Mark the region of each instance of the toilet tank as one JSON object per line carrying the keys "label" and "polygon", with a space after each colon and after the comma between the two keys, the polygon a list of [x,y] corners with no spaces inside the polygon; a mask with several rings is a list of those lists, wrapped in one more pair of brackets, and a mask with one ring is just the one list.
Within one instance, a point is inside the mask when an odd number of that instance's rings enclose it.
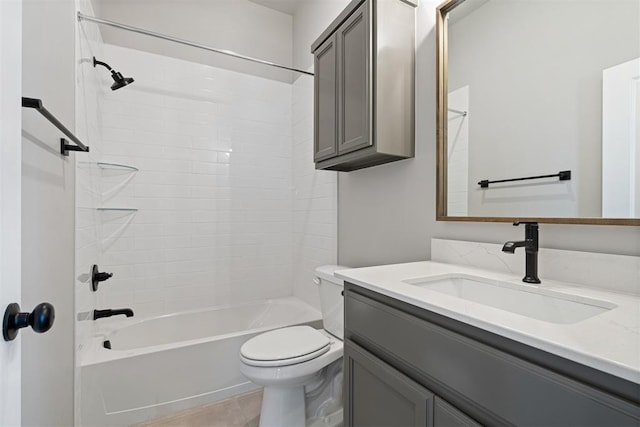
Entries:
{"label": "toilet tank", "polygon": [[334,276],[335,271],[348,268],[343,266],[333,265],[319,266],[315,271],[317,275],[313,282],[318,284],[321,303],[321,308],[323,320],[323,329],[342,340],[343,339],[344,319],[344,308],[342,291],[344,286],[343,280],[339,279]]}

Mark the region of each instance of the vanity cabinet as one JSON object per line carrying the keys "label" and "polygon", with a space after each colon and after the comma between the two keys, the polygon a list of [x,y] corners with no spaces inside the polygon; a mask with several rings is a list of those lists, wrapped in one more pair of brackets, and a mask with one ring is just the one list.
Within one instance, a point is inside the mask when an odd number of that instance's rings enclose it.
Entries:
{"label": "vanity cabinet", "polygon": [[414,156],[414,85],[415,43],[415,4],[409,0],[353,0],[311,47],[314,58],[314,159],[317,169],[351,171]]}
{"label": "vanity cabinet", "polygon": [[345,371],[348,386],[347,395],[351,396],[344,419],[349,421],[346,425],[359,426],[381,426],[432,427],[433,401],[435,395],[417,383],[350,341],[345,347],[344,355]]}
{"label": "vanity cabinet", "polygon": [[350,426],[434,427],[476,427],[481,426],[451,405],[402,373],[352,342],[347,342],[344,354],[345,368],[348,402],[345,415],[346,424]]}
{"label": "vanity cabinet", "polygon": [[[454,320],[354,285],[345,283],[345,426],[419,425],[450,426],[506,425],[567,426],[640,426],[640,385],[613,376]],[[397,415],[404,424],[381,422],[386,411]],[[372,411],[372,417],[361,413]],[[424,412],[426,419],[420,417]]]}

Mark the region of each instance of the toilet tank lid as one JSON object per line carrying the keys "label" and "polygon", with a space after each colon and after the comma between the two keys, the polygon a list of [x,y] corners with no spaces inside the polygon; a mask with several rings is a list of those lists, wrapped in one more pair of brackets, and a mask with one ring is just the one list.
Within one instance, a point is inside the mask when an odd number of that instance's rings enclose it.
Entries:
{"label": "toilet tank lid", "polygon": [[334,275],[335,271],[339,270],[348,269],[349,267],[337,265],[325,265],[319,267],[315,270],[317,277],[339,284],[343,284],[342,280],[335,277]]}

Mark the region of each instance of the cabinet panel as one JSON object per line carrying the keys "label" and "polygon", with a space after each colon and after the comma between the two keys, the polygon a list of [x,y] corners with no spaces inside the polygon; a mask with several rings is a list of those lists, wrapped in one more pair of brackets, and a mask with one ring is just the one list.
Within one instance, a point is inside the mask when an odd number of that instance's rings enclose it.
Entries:
{"label": "cabinet panel", "polygon": [[346,385],[348,389],[345,407],[345,425],[355,427],[399,427],[432,426],[432,416],[433,394],[401,373],[375,357],[353,343],[346,341],[344,356]]}
{"label": "cabinet panel", "polygon": [[337,47],[336,42],[337,36],[330,37],[315,53],[314,64],[315,71],[314,88],[314,161],[322,160],[337,155],[337,116],[336,112],[337,104]]}
{"label": "cabinet panel", "polygon": [[435,397],[434,402],[434,427],[482,427],[480,425],[457,409],[439,397]]}
{"label": "cabinet panel", "polygon": [[369,10],[370,2],[366,2],[353,13],[337,31],[338,61],[338,154],[343,154],[372,145],[370,134],[370,117],[372,109],[370,99],[370,86],[371,82],[370,73],[371,50],[370,43]]}

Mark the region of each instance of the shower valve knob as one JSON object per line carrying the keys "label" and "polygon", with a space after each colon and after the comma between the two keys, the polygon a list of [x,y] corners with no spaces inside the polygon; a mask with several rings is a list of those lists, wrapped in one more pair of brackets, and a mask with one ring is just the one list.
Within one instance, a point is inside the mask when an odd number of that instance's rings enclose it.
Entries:
{"label": "shower valve knob", "polygon": [[53,325],[55,317],[55,311],[53,306],[48,303],[42,303],[37,305],[31,313],[25,312],[20,312],[20,306],[16,303],[11,303],[6,308],[3,320],[3,336],[5,341],[11,341],[16,338],[20,329],[29,326],[37,333],[42,333],[48,331]]}
{"label": "shower valve knob", "polygon": [[99,283],[107,280],[113,276],[113,273],[101,272],[100,273],[98,265],[94,264],[92,268],[91,285],[94,292],[98,290],[98,285]]}

